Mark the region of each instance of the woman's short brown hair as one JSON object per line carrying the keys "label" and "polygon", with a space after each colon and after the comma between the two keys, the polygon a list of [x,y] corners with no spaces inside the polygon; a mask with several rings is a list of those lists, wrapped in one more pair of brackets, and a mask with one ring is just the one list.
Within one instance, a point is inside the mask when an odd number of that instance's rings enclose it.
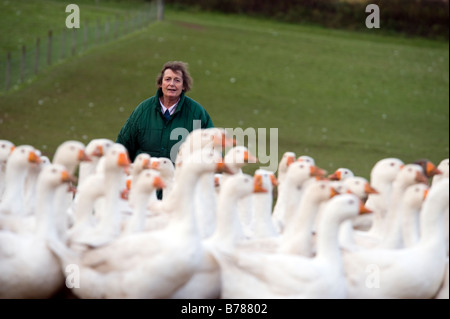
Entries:
{"label": "woman's short brown hair", "polygon": [[156,81],[157,87],[161,87],[164,74],[164,72],[168,69],[170,69],[175,72],[180,71],[182,72],[183,82],[183,88],[185,92],[188,92],[191,88],[193,83],[193,79],[191,77],[188,70],[188,64],[184,62],[180,61],[170,61],[166,63],[165,63],[160,73],[157,77]]}

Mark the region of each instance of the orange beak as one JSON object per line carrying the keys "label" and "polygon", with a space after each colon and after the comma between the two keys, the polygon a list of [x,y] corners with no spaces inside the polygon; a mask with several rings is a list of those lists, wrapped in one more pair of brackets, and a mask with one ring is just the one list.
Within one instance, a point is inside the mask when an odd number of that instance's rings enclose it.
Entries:
{"label": "orange beak", "polygon": [[244,161],[247,163],[257,163],[258,161],[259,160],[248,151],[245,151],[244,154]]}
{"label": "orange beak", "polygon": [[330,187],[330,198],[331,198],[340,194],[334,187]]}
{"label": "orange beak", "polygon": [[372,212],[372,210],[368,209],[364,204],[363,202],[360,202],[360,206],[359,213],[360,215],[365,214],[373,213]]}
{"label": "orange beak", "polygon": [[368,194],[379,194],[379,192],[375,189],[372,187],[371,187],[369,183],[366,183],[364,189],[365,193]]}
{"label": "orange beak", "polygon": [[101,145],[98,145],[94,151],[92,155],[98,157],[100,157],[104,155],[103,148]]}
{"label": "orange beak", "polygon": [[120,154],[119,152],[118,160],[117,164],[120,166],[124,167],[128,167],[131,163],[128,156],[125,152],[121,152]]}
{"label": "orange beak", "polygon": [[30,163],[34,163],[38,164],[42,163],[42,161],[40,157],[33,151],[30,151],[28,158],[28,160]]}
{"label": "orange beak", "polygon": [[292,156],[288,156],[287,159],[287,167],[288,167],[293,163],[294,163],[296,159],[294,159],[296,158]]}
{"label": "orange beak", "polygon": [[165,183],[163,181],[160,176],[156,176],[154,179],[153,184],[154,187],[158,189],[162,189],[166,187]]}
{"label": "orange beak", "polygon": [[219,173],[227,173],[233,175],[234,173],[225,163],[223,160],[219,162],[218,161],[216,168],[216,172]]}
{"label": "orange beak", "polygon": [[159,161],[153,160],[151,163],[151,168],[157,170],[159,167]]}
{"label": "orange beak", "polygon": [[64,170],[61,174],[61,178],[62,182],[66,183],[70,182],[74,182],[74,183],[76,182],[76,178],[70,174],[69,175],[68,171]]}
{"label": "orange beak", "polygon": [[424,192],[423,200],[425,200],[429,192],[429,191],[427,188]]}
{"label": "orange beak", "polygon": [[310,171],[310,175],[313,176],[320,177],[324,177],[326,175],[326,171],[317,167],[313,165],[312,167],[311,165]]}
{"label": "orange beak", "polygon": [[337,171],[332,174],[327,177],[331,180],[335,180],[337,181],[341,180],[341,172],[339,171]]}
{"label": "orange beak", "polygon": [[142,166],[143,164],[143,169],[150,169],[151,167],[150,160],[147,158],[146,157],[143,161]]}
{"label": "orange beak", "polygon": [[426,176],[431,177],[433,177],[435,175],[442,174],[442,172],[431,162],[427,162],[426,167]]}
{"label": "orange beak", "polygon": [[273,186],[278,186],[278,181],[274,175],[270,175],[271,182]]}
{"label": "orange beak", "polygon": [[84,150],[80,149],[78,153],[78,159],[79,161],[83,161],[88,162],[92,160],[87,156],[87,155]]}
{"label": "orange beak", "polygon": [[262,177],[261,175],[255,175],[254,178],[254,193],[267,193],[267,188],[266,190],[263,186]]}

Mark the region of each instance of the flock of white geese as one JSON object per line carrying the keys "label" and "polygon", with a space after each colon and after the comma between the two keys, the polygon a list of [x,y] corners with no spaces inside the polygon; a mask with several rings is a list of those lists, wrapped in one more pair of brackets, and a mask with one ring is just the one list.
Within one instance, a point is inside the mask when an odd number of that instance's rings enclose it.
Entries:
{"label": "flock of white geese", "polygon": [[[330,175],[316,165],[313,158],[286,152],[280,160],[277,172],[258,169],[253,176],[243,173],[242,167],[258,161],[245,146],[240,146],[220,128],[194,130],[181,145],[175,165],[167,158],[158,158],[142,153],[131,164],[125,147],[108,139],[93,139],[86,146],[78,141],[66,141],[59,146],[51,160],[31,145],[15,145],[10,141],[0,139],[0,298],[51,298],[66,288],[77,298],[96,299],[100,298],[193,299],[360,298],[449,299],[449,218],[449,159],[444,159],[437,167],[427,159],[408,164],[397,158],[383,158],[373,166],[369,181],[346,168],[340,168]],[[161,200],[155,193],[161,189],[163,193]]]}

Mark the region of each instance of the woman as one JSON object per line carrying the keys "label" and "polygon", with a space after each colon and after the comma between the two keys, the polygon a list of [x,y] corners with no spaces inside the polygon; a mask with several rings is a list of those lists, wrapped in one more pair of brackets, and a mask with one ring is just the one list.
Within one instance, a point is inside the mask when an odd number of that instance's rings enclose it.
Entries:
{"label": "woman", "polygon": [[[131,161],[140,153],[147,153],[154,157],[168,157],[174,162],[180,142],[191,131],[196,128],[206,128],[213,127],[212,121],[206,110],[197,102],[185,95],[191,88],[193,81],[187,69],[187,64],[179,61],[172,61],[165,64],[157,78],[156,84],[158,88],[155,96],[149,98],[140,103],[130,116],[120,131],[116,141],[122,144],[127,148]],[[177,130],[171,137],[172,130],[181,128],[185,130]]]}

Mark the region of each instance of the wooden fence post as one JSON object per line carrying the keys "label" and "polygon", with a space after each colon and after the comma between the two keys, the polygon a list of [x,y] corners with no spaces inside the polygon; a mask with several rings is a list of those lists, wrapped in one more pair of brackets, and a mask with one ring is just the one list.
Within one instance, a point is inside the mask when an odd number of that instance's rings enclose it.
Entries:
{"label": "wooden fence post", "polygon": [[48,66],[50,66],[52,62],[52,30],[49,30],[48,35],[48,43],[47,58],[47,62]]}
{"label": "wooden fence post", "polygon": [[157,20],[159,21],[163,21],[164,19],[164,0],[158,0],[157,3]]}
{"label": "wooden fence post", "polygon": [[11,78],[11,52],[8,52],[7,55],[6,71],[5,78],[5,90],[8,91],[10,86]]}
{"label": "wooden fence post", "polygon": [[25,72],[26,54],[26,48],[24,44],[22,47],[21,65],[20,70],[20,79],[21,83],[23,83],[25,78]]}
{"label": "wooden fence post", "polygon": [[62,61],[65,57],[65,50],[66,34],[66,28],[63,28],[61,36],[61,52],[60,59],[62,59]]}
{"label": "wooden fence post", "polygon": [[37,74],[39,70],[39,64],[40,48],[40,38],[38,37],[36,41],[35,64],[35,69],[34,67],[35,74]]}
{"label": "wooden fence post", "polygon": [[76,30],[74,27],[72,30],[72,56],[74,56],[76,52]]}

